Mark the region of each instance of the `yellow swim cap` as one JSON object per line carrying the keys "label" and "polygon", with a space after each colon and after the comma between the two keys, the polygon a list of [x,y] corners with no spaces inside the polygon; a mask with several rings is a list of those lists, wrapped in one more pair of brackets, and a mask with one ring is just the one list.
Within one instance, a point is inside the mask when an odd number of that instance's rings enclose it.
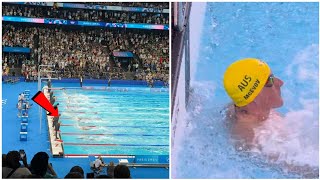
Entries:
{"label": "yellow swim cap", "polygon": [[265,85],[269,76],[271,71],[268,65],[264,62],[258,59],[252,58],[245,58],[247,59],[242,59],[235,62],[230,65],[225,72],[224,77],[224,87],[227,93],[233,101],[238,107],[246,106],[248,104],[253,101],[260,92]]}

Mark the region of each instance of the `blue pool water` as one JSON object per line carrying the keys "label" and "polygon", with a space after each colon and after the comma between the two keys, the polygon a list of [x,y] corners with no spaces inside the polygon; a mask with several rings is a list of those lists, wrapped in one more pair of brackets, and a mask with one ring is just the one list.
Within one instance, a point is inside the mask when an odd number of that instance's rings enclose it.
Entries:
{"label": "blue pool water", "polygon": [[[307,178],[319,178],[319,109],[319,71],[318,67],[319,51],[319,3],[202,3],[202,8],[205,8],[203,18],[199,14],[197,3],[193,3],[190,26],[191,36],[191,57],[198,57],[191,60],[191,83],[192,93],[186,115],[178,120],[177,131],[178,135],[174,142],[172,172],[174,178]],[[284,116],[282,120],[275,123],[269,120],[264,126],[268,135],[262,143],[265,152],[274,152],[279,153],[281,158],[275,163],[269,163],[262,153],[252,152],[246,153],[236,151],[230,140],[230,136],[225,120],[225,115],[221,111],[231,101],[225,92],[222,81],[224,72],[233,61],[249,57],[261,58],[270,65],[274,75],[285,81],[281,89],[284,102],[284,106],[276,110]],[[203,20],[200,39],[192,39],[194,31],[192,25]],[[301,169],[293,171],[283,164],[288,163]],[[287,137],[283,140],[278,129],[287,133]],[[199,42],[199,49],[192,48],[194,42]],[[273,144],[282,140],[281,143]],[[303,166],[308,168],[302,170]]]}
{"label": "blue pool water", "polygon": [[[92,172],[89,165],[90,160],[87,158],[53,158],[51,153],[48,132],[48,125],[43,118],[40,134],[40,127],[38,105],[34,104],[29,112],[28,135],[28,141],[19,141],[20,121],[17,115],[16,105],[18,98],[18,94],[27,89],[30,90],[30,94],[34,95],[38,92],[37,87],[37,83],[32,83],[20,82],[16,84],[8,84],[2,83],[2,100],[6,100],[2,107],[2,153],[7,153],[12,150],[24,149],[26,153],[28,163],[30,163],[33,156],[38,152],[42,151],[47,152],[50,158],[49,160],[52,164],[59,178],[64,178],[69,172],[72,167],[77,165],[82,167],[85,174]],[[136,179],[146,178],[150,179],[154,178],[169,179],[169,170],[164,168],[130,168],[131,176]],[[104,158],[104,162],[108,163],[111,161],[118,162],[118,158]],[[79,83],[75,84],[63,83],[63,86],[67,86],[72,87],[79,86]],[[106,167],[102,173],[102,174],[106,174]]]}
{"label": "blue pool water", "polygon": [[[54,91],[59,105],[59,109],[61,125],[61,132],[65,154],[92,154],[115,155],[169,155],[169,96],[168,89],[162,88],[156,88],[152,89],[144,87],[112,87],[107,90],[100,86],[100,90],[78,89],[67,89]],[[55,82],[54,87],[64,87],[64,83],[56,84]]]}

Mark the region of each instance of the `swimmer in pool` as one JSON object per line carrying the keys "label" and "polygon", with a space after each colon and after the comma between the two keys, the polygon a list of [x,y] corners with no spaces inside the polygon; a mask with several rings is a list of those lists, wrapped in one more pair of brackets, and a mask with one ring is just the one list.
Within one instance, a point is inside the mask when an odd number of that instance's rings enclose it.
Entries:
{"label": "swimmer in pool", "polygon": [[90,130],[91,128],[90,127],[82,126],[81,127],[80,126],[81,130]]}
{"label": "swimmer in pool", "polygon": [[80,118],[82,117],[78,117],[78,121],[81,123],[86,124],[93,122],[91,121],[86,119]]}
{"label": "swimmer in pool", "polygon": [[224,80],[224,87],[228,95],[232,99],[233,103],[228,106],[227,111],[227,118],[229,121],[233,139],[236,141],[236,148],[239,150],[250,150],[254,145],[254,128],[258,127],[261,123],[267,119],[271,113],[277,113],[272,109],[281,107],[283,104],[280,87],[284,84],[282,80],[274,76],[269,66],[264,62],[260,60],[252,58],[247,58],[235,62],[229,66],[225,72],[223,82]]}

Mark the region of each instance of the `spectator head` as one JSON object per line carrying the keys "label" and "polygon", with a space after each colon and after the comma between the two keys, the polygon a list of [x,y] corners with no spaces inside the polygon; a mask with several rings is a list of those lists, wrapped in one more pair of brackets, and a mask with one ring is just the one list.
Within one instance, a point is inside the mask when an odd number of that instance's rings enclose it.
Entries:
{"label": "spectator head", "polygon": [[6,157],[7,155],[6,154],[2,154],[2,167],[6,167]]}
{"label": "spectator head", "polygon": [[114,162],[112,160],[109,164],[109,166],[114,166]]}
{"label": "spectator head", "polygon": [[6,156],[6,167],[13,168],[11,169],[16,169],[20,167],[21,165],[19,161],[20,161],[20,153],[17,151],[10,151]]}
{"label": "spectator head", "polygon": [[114,170],[114,178],[124,179],[127,178],[131,178],[130,173],[130,171],[128,167],[124,165],[117,165]]}
{"label": "spectator head", "polygon": [[83,179],[84,178],[83,175],[78,172],[70,172],[63,178],[67,179],[71,178],[69,179],[81,179],[79,178]]}
{"label": "spectator head", "polygon": [[47,170],[49,157],[47,153],[45,152],[38,152],[38,153],[34,155],[33,159],[31,161],[31,170],[32,174],[40,175],[42,177],[46,174]]}
{"label": "spectator head", "polygon": [[76,172],[81,174],[82,176],[83,177],[84,177],[84,173],[83,169],[79,166],[75,166],[71,168],[70,173],[72,172]]}

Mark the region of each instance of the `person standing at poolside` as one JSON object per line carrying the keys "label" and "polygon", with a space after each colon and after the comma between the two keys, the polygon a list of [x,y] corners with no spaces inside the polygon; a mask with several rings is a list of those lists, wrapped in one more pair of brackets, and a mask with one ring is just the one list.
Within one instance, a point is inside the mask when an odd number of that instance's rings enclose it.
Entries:
{"label": "person standing at poolside", "polygon": [[54,99],[53,98],[53,91],[50,91],[50,100]]}
{"label": "person standing at poolside", "polygon": [[51,79],[49,79],[47,83],[48,89],[49,94],[50,93],[52,86]]}
{"label": "person standing at poolside", "polygon": [[59,121],[59,119],[61,115],[60,113],[59,116],[54,116],[53,118],[53,122],[52,127],[55,128],[55,127]]}
{"label": "person standing at poolside", "polygon": [[111,85],[111,75],[108,80],[108,87],[112,86]]}
{"label": "person standing at poolside", "polygon": [[80,87],[82,87],[83,81],[82,76],[80,76]]}
{"label": "person standing at poolside", "polygon": [[58,136],[58,132],[60,131],[60,127],[61,123],[59,122],[57,122],[54,128],[55,130],[55,136],[56,140],[59,139]]}
{"label": "person standing at poolside", "polygon": [[56,97],[55,96],[51,96],[53,97],[50,101],[50,102],[53,106],[56,100]]}
{"label": "person standing at poolside", "polygon": [[233,137],[237,141],[236,145],[238,149],[251,149],[254,144],[254,128],[267,119],[271,113],[274,113],[273,109],[283,106],[283,102],[280,89],[283,84],[283,81],[273,75],[269,66],[264,62],[260,60],[252,58],[247,58],[235,62],[229,66],[225,72],[223,82],[224,80],[224,87],[227,93],[234,103],[228,106],[227,113],[227,117],[231,124],[231,129]]}

